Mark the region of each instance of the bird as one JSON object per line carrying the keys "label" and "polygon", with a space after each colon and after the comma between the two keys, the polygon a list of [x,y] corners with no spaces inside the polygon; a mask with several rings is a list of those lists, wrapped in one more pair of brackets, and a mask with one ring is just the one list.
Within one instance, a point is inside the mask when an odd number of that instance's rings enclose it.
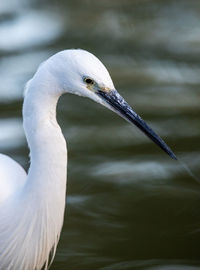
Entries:
{"label": "bird", "polygon": [[101,61],[94,54],[82,49],[68,49],[59,52],[50,57],[39,66],[35,74],[26,84],[23,105],[23,125],[30,153],[30,166],[27,173],[17,162],[4,154],[0,154],[0,270],[34,270],[47,269],[51,264],[54,258],[63,223],[66,200],[67,166],[67,145],[61,129],[57,122],[56,115],[57,103],[61,95],[68,93],[86,97],[102,105],[116,113],[129,122],[135,125],[172,158],[176,160],[176,156],[168,146],[145,122],[131,107],[117,91],[108,71]]}

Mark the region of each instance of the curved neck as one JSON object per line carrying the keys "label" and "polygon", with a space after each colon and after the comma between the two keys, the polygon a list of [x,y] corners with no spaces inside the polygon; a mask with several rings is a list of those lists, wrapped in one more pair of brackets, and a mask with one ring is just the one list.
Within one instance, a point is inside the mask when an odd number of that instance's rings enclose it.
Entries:
{"label": "curved neck", "polygon": [[66,188],[67,152],[65,140],[56,119],[56,108],[58,100],[61,94],[57,89],[56,83],[52,81],[46,80],[45,75],[42,80],[38,80],[37,73],[27,86],[27,91],[24,102],[23,109],[24,128],[30,150],[30,158],[31,164],[29,170],[27,185],[33,187],[36,191],[42,195],[48,189],[49,196],[56,193],[56,191],[64,193]]}
{"label": "curved neck", "polygon": [[[0,269],[9,269],[13,268],[13,261],[15,264],[15,269],[43,269],[47,269],[49,255],[52,250],[52,257],[54,257],[63,222],[65,205],[67,160],[67,152],[65,140],[59,127],[56,120],[56,107],[60,94],[50,75],[48,78],[41,76],[38,80],[37,73],[28,84],[23,109],[24,127],[30,151],[30,156],[31,162],[25,186],[15,195],[15,207],[13,207],[14,203],[13,198],[5,209],[5,213],[3,223],[0,223],[1,230],[0,247],[0,258],[1,264]],[[8,228],[3,225],[9,224]],[[25,243],[29,245],[29,249]],[[6,258],[10,258],[9,262]]]}

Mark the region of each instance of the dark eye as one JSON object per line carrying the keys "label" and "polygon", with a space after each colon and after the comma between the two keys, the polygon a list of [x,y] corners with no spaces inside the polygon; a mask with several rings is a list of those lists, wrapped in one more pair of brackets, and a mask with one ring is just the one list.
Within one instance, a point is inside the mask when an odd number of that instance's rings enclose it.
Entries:
{"label": "dark eye", "polygon": [[89,78],[85,78],[84,81],[88,84],[93,85],[94,83],[94,81],[93,80]]}

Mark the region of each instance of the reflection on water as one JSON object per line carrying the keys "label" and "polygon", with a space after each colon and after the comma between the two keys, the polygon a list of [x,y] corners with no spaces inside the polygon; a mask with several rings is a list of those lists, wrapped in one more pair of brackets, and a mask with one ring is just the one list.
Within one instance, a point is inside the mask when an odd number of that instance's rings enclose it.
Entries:
{"label": "reflection on water", "polygon": [[0,120],[1,133],[0,134],[0,146],[2,150],[13,149],[14,147],[21,146],[24,142],[24,135],[22,126],[22,122],[18,119],[14,119],[8,118],[10,119]]}
{"label": "reflection on water", "polygon": [[35,52],[26,53],[8,56],[4,56],[1,58],[0,69],[1,70],[0,74],[0,78],[2,85],[1,84],[0,100],[5,102],[12,101],[21,100],[23,96],[23,89],[27,80],[29,80],[33,73],[33,70],[36,70],[40,62],[45,60],[49,55],[49,51],[37,51],[37,53]]}
{"label": "reflection on water", "polygon": [[[144,1],[118,0],[112,1],[64,0],[57,2],[43,0],[0,1],[0,82],[0,151],[17,159],[27,170],[28,164],[28,152],[22,127],[21,110],[24,84],[33,74],[40,63],[55,52],[67,48],[84,48],[96,54],[106,65],[110,71],[117,89],[141,116],[162,136],[175,152],[196,174],[200,175],[199,137],[200,133],[199,115],[200,59],[199,19],[200,11],[200,2],[194,0],[166,1],[154,0]],[[89,100],[67,95],[58,102],[58,120],[68,141],[69,159],[67,207],[64,226],[55,261],[51,269],[90,270],[124,270],[128,269],[149,270],[197,270],[200,266],[199,244],[200,240],[200,187],[178,164],[163,153],[139,131],[132,127],[117,116]]]}
{"label": "reflection on water", "polygon": [[187,261],[183,261],[182,263],[177,261],[173,262],[169,261],[160,261],[152,260],[149,260],[145,261],[137,261],[131,262],[133,261],[115,264],[107,267],[99,268],[102,270],[113,270],[132,269],[136,269],[159,270],[196,270],[200,268],[197,266],[193,266],[187,265]]}
{"label": "reflection on water", "polygon": [[35,46],[47,44],[51,41],[56,39],[61,33],[62,28],[61,27],[60,17],[53,14],[49,14],[44,12],[40,13],[39,11],[35,12],[28,12],[20,14],[7,22],[3,23],[0,28],[0,34],[1,38],[0,43],[0,50],[5,51],[11,51],[20,50],[26,49],[30,47]]}

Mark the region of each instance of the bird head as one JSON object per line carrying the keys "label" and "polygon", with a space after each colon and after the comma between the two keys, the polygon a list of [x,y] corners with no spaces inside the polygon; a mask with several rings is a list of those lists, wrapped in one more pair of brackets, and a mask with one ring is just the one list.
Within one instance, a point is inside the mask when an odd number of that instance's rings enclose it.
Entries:
{"label": "bird head", "polygon": [[56,78],[60,88],[63,92],[76,94],[82,96],[87,97],[103,105],[109,109],[115,112],[129,122],[137,127],[147,136],[170,156],[174,159],[177,159],[175,155],[167,145],[145,122],[131,107],[117,91],[115,88],[109,73],[106,68],[98,58],[92,54],[84,50],[78,49],[72,49],[60,52],[51,57],[48,61],[50,65],[50,69],[49,69]]}

